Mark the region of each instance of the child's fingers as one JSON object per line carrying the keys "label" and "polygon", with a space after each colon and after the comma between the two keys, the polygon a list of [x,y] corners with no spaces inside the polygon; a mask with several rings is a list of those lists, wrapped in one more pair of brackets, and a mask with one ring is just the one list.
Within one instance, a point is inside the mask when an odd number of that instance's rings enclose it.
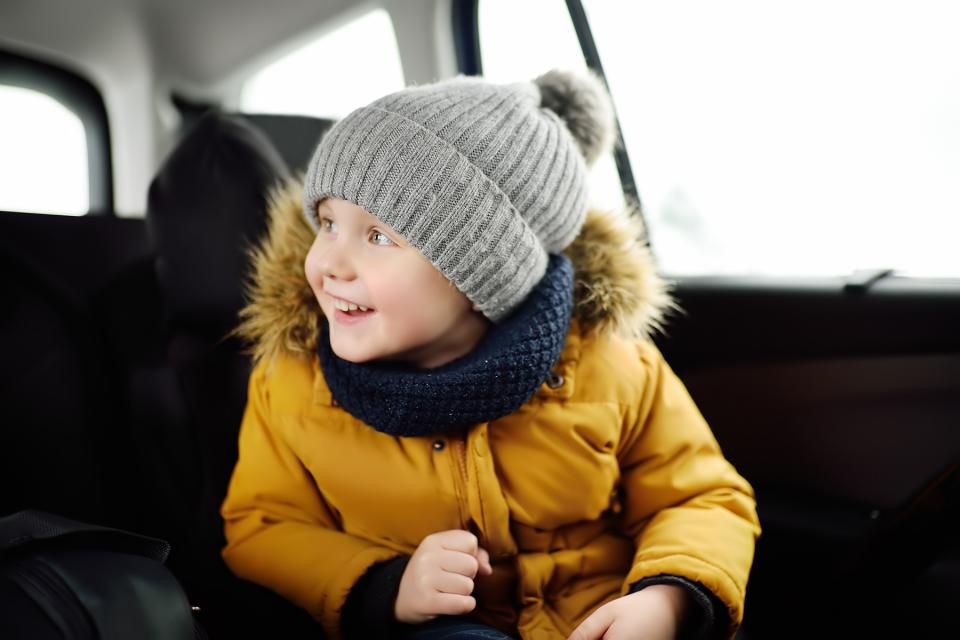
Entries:
{"label": "child's fingers", "polygon": [[470,577],[457,573],[441,571],[433,578],[433,584],[435,589],[443,593],[461,595],[469,595],[473,592],[474,586],[474,582]]}
{"label": "child's fingers", "polygon": [[479,572],[483,575],[491,575],[493,571],[489,558],[489,554],[484,548],[479,548],[476,556],[479,563]]}
{"label": "child's fingers", "polygon": [[471,612],[476,606],[476,601],[472,596],[437,592],[431,597],[430,610],[435,613],[441,615],[462,615]]}
{"label": "child's fingers", "polygon": [[441,548],[453,551],[458,551],[472,555],[476,555],[479,544],[477,537],[471,532],[464,530],[448,530],[432,534],[426,538],[438,543]]}
{"label": "child's fingers", "polygon": [[[432,544],[437,544],[443,549],[449,551],[455,551],[471,555],[476,558],[479,565],[479,572],[484,575],[492,575],[492,567],[489,560],[489,553],[480,547],[478,538],[471,532],[464,530],[449,530],[432,534],[428,538]],[[476,575],[471,573],[466,575]]]}
{"label": "child's fingers", "polygon": [[613,621],[613,617],[610,608],[600,607],[584,620],[570,635],[566,640],[598,640],[603,637]]}
{"label": "child's fingers", "polygon": [[445,571],[458,574],[472,578],[476,576],[478,569],[482,569],[479,559],[472,555],[466,553],[443,550],[438,562],[440,568]]}

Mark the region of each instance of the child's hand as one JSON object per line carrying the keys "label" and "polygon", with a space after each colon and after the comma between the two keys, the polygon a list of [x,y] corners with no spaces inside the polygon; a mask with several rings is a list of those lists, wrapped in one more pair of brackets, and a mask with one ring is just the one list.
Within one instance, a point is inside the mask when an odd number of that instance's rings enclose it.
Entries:
{"label": "child's hand", "polygon": [[688,595],[682,586],[660,584],[647,587],[639,591],[616,599],[600,607],[589,616],[573,631],[568,640],[672,640],[677,636],[682,618],[686,611]]}
{"label": "child's hand", "polygon": [[418,624],[442,615],[461,615],[472,611],[477,604],[471,594],[474,588],[474,578],[478,571],[483,575],[492,575],[488,552],[479,547],[477,536],[465,530],[449,530],[431,534],[423,539],[408,563],[402,576],[394,609],[395,616],[401,623]]}

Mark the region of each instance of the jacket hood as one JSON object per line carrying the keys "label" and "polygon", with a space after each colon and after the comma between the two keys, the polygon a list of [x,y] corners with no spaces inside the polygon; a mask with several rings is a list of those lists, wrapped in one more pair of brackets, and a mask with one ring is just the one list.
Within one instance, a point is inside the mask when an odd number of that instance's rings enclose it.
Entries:
{"label": "jacket hood", "polygon": [[[635,338],[649,338],[653,332],[662,331],[667,311],[678,308],[670,295],[668,283],[657,274],[653,257],[644,241],[645,231],[640,217],[627,212],[591,209],[578,236],[564,252],[574,265],[574,300],[573,317],[584,336],[613,334]],[[282,183],[272,190],[268,200],[268,231],[261,244],[250,251],[252,272],[246,287],[247,304],[240,312],[240,324],[232,333],[250,343],[255,361],[280,355],[309,357],[314,353],[319,327],[319,307],[304,274],[304,261],[315,235],[302,213],[302,180],[292,179]]]}

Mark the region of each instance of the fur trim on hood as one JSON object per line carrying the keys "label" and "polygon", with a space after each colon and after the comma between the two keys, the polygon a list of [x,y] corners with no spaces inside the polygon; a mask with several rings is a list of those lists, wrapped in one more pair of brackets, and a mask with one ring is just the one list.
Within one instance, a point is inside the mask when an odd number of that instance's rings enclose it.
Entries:
{"label": "fur trim on hood", "polygon": [[[662,331],[667,311],[678,308],[669,293],[669,285],[657,274],[653,257],[644,243],[644,228],[638,215],[591,209],[578,236],[565,251],[573,264],[575,281],[573,314],[585,335],[615,334],[627,337],[649,338],[653,332]],[[304,259],[315,237],[302,212],[302,180],[291,179],[273,189],[268,200],[268,233],[258,246],[251,251],[252,275],[246,286],[247,305],[240,312],[241,323],[232,333],[251,344],[251,352],[256,361],[285,354],[309,357],[314,353],[319,326],[318,304],[304,274]]]}

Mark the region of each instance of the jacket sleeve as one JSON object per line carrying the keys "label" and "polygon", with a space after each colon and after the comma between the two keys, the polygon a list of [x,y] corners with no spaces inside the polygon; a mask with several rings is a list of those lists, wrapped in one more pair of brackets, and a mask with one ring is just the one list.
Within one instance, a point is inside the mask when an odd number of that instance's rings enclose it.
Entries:
{"label": "jacket sleeve", "polygon": [[271,412],[266,365],[261,361],[250,377],[247,403],[239,434],[239,455],[221,511],[227,543],[221,553],[226,563],[237,576],[270,588],[306,610],[322,624],[328,638],[341,638],[340,620],[341,610],[352,587],[373,565],[401,556],[397,552],[340,531],[333,509],[328,505],[307,469],[285,441]]}
{"label": "jacket sleeve", "polygon": [[637,342],[642,372],[638,390],[639,400],[628,403],[623,434],[617,453],[621,470],[622,526],[625,534],[634,540],[636,548],[633,564],[622,585],[622,595],[629,592],[633,584],[655,576],[678,576],[706,587],[726,609],[727,628],[717,630],[716,637],[732,638],[742,621],[746,586],[760,529],[753,489],[724,457],[715,438],[686,389],[651,342]]}

